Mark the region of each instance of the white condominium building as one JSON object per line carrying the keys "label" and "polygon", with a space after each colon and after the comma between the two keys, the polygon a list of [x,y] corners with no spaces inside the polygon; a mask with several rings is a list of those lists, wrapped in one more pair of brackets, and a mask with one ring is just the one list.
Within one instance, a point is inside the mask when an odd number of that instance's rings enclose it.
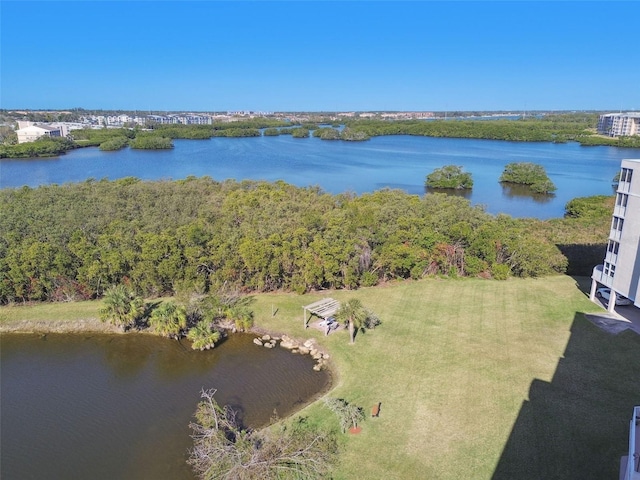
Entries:
{"label": "white condominium building", "polygon": [[30,125],[16,131],[19,144],[30,142],[32,142],[42,137],[63,137],[65,135],[61,126],[42,125]]}
{"label": "white condominium building", "polygon": [[611,136],[611,137],[626,136],[640,135],[640,112],[629,112],[627,113],[612,113],[601,115],[599,117],[597,130],[599,134]]}
{"label": "white condominium building", "polygon": [[[636,306],[640,308],[640,159],[622,160],[621,167],[620,180],[618,185],[609,238],[603,264],[595,267],[592,274],[591,299],[594,299],[598,284],[611,288],[610,300],[616,299],[614,292],[632,300]],[[608,310],[613,313],[616,301],[608,301]]]}

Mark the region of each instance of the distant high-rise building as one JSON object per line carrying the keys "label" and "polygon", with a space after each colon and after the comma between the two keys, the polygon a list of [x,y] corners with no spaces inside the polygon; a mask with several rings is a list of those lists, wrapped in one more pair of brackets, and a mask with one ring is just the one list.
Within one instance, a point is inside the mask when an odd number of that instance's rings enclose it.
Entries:
{"label": "distant high-rise building", "polygon": [[613,137],[624,136],[640,135],[640,112],[629,112],[627,113],[612,113],[601,115],[599,117],[597,130],[599,134],[606,135]]}
{"label": "distant high-rise building", "polygon": [[595,267],[592,276],[591,299],[593,300],[599,284],[609,287],[611,291],[608,310],[612,312],[615,306],[616,293],[628,298],[640,308],[640,159],[622,160],[620,174],[608,243],[603,264]]}

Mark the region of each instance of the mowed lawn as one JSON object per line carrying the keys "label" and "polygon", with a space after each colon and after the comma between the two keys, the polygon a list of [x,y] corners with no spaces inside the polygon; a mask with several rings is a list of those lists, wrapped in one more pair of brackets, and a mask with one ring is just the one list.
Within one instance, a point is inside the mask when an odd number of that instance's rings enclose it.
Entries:
{"label": "mowed lawn", "polygon": [[[300,296],[293,294],[264,294],[254,296],[253,308],[257,327],[303,339],[314,338],[330,353],[335,372],[334,389],[326,395],[345,399],[363,407],[367,414],[361,434],[341,436],[340,461],[333,474],[334,479],[593,479],[618,478],[619,457],[627,450],[628,428],[633,406],[640,404],[640,336],[630,331],[614,336],[600,330],[583,317],[582,313],[603,311],[589,300],[573,278],[564,275],[539,279],[511,279],[507,281],[428,279],[350,291],[331,291]],[[355,345],[350,345],[345,329],[326,336],[315,328],[303,329],[303,306],[328,296],[341,300],[357,297],[383,320],[382,326],[357,336]],[[313,423],[337,426],[337,418],[318,401],[299,412]],[[28,314],[30,308],[0,308],[5,324]],[[60,320],[61,314],[52,306],[37,314]],[[372,405],[382,402],[379,419],[368,416]],[[72,314],[82,319],[90,315],[90,306],[84,306]]]}
{"label": "mowed lawn", "polygon": [[[558,276],[549,278],[505,281],[431,279],[352,291],[329,292],[325,294],[341,301],[355,296],[382,318],[382,326],[357,336],[355,345],[349,345],[347,331],[339,331],[326,337],[320,332],[302,329],[302,306],[326,295],[257,295],[255,308],[258,325],[304,338],[313,337],[328,349],[337,370],[335,389],[327,395],[344,398],[365,408],[368,416],[373,404],[382,402],[379,418],[366,418],[360,435],[344,435],[340,463],[334,475],[338,479],[484,479],[617,478],[620,457],[627,448],[629,422],[633,406],[640,404],[640,336],[630,331],[614,336],[602,331],[583,317],[582,312],[603,311],[590,302],[571,277]],[[301,413],[320,423],[335,421],[331,413],[318,402]]]}

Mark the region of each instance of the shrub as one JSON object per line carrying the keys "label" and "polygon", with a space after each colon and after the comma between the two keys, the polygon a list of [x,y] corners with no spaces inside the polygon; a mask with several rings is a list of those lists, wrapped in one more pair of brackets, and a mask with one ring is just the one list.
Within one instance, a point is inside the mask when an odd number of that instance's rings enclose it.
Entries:
{"label": "shrub", "polygon": [[340,140],[340,133],[337,129],[324,127],[326,128],[320,128],[314,131],[312,136],[317,137],[323,140]]}
{"label": "shrub", "polygon": [[99,148],[103,151],[112,151],[119,150],[127,146],[129,141],[128,137],[122,136],[117,137],[113,138],[104,142],[100,144]]}
{"label": "shrub", "polygon": [[464,267],[465,273],[469,276],[476,276],[483,272],[487,270],[488,267],[487,262],[481,259],[474,256],[465,256],[465,262]]}
{"label": "shrub", "polygon": [[340,136],[342,140],[351,141],[365,141],[370,139],[370,136],[364,132],[351,129],[347,127],[342,131]]}
{"label": "shrub", "polygon": [[543,166],[528,162],[516,162],[507,164],[499,180],[502,183],[514,183],[528,186],[536,193],[551,193],[557,189],[547,175]]}
{"label": "shrub", "polygon": [[292,137],[295,138],[308,138],[309,136],[309,130],[301,127],[302,128],[293,129],[292,132]]}
{"label": "shrub", "polygon": [[169,149],[173,148],[173,144],[170,138],[166,137],[162,137],[154,135],[139,135],[134,139],[130,141],[130,147],[134,149]]}
{"label": "shrub", "polygon": [[280,134],[280,130],[277,128],[268,128],[263,131],[263,135],[266,136],[279,136]]}
{"label": "shrub", "polygon": [[598,195],[600,196],[580,197],[570,200],[565,207],[565,217],[578,218],[602,218],[606,219],[610,218],[613,208],[612,202],[613,198],[612,196]]}
{"label": "shrub", "polygon": [[471,189],[473,185],[473,182],[471,174],[467,172],[463,172],[462,167],[452,165],[448,165],[435,170],[426,177],[425,185],[431,188],[454,189]]}
{"label": "shrub", "polygon": [[509,277],[510,273],[510,267],[505,264],[493,264],[491,267],[491,274],[494,279],[499,280],[505,280]]}
{"label": "shrub", "polygon": [[372,272],[368,271],[362,273],[360,281],[361,285],[367,287],[376,285],[378,281],[378,278],[376,274]]}

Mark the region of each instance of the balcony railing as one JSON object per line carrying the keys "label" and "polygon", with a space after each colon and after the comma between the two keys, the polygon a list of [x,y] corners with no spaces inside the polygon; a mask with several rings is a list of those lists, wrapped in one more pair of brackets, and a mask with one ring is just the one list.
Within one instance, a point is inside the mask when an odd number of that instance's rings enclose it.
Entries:
{"label": "balcony railing", "polygon": [[617,259],[618,255],[612,252],[607,252],[605,257],[605,261],[613,265],[616,265],[617,263]]}
{"label": "balcony railing", "polygon": [[617,204],[614,208],[614,216],[622,218],[624,218],[626,213],[626,206],[618,205]]}
{"label": "balcony railing", "polygon": [[611,239],[619,242],[621,238],[621,230],[613,229],[611,229],[610,232],[609,238]]}
{"label": "balcony railing", "polygon": [[604,265],[601,264],[594,267],[591,278],[597,282],[606,286],[610,287],[612,286],[613,278],[609,276],[604,274]]}

